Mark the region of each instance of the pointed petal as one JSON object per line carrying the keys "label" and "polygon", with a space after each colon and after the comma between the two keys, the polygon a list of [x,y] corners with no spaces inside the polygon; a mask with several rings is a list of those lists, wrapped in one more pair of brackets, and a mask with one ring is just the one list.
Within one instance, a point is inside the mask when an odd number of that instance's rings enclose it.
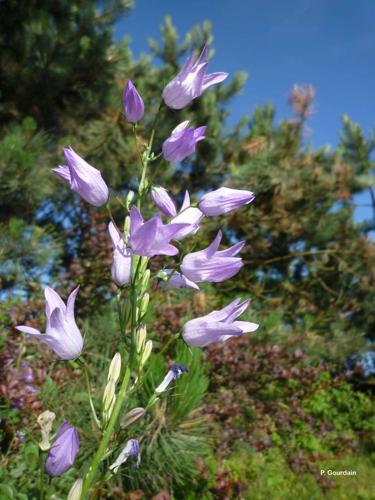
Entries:
{"label": "pointed petal", "polygon": [[242,321],[236,321],[232,323],[235,326],[241,329],[243,333],[248,333],[256,331],[259,327],[259,324],[254,323],[250,322]]}
{"label": "pointed petal", "polygon": [[111,221],[108,226],[108,228],[112,242],[114,248],[116,247],[121,239],[120,235],[119,234],[112,221]]}
{"label": "pointed petal", "polygon": [[71,177],[69,167],[66,165],[59,165],[59,166],[53,169],[52,168],[52,172],[59,176],[61,178],[66,182],[67,182],[69,185],[71,181]]}
{"label": "pointed petal", "polygon": [[246,242],[242,241],[225,250],[220,251],[216,252],[216,255],[222,257],[232,257],[236,255],[241,251],[245,244],[245,243]]}
{"label": "pointed petal", "polygon": [[228,77],[228,73],[224,72],[215,72],[217,73],[212,73],[208,75],[205,75],[202,86],[202,91],[204,91],[211,86],[215,84],[221,83],[223,81]]}
{"label": "pointed petal", "polygon": [[40,331],[34,328],[23,325],[19,326],[14,327],[19,331],[30,335],[38,336],[40,336],[42,335]]}
{"label": "pointed petal", "polygon": [[130,233],[131,237],[141,226],[143,223],[143,218],[139,210],[134,205],[131,207],[130,214],[130,223],[131,221],[130,228]]}
{"label": "pointed petal", "polygon": [[204,251],[207,258],[211,258],[215,253],[217,251],[220,244],[222,238],[222,234],[221,230],[219,230],[215,238],[209,246]]}
{"label": "pointed petal", "polygon": [[64,303],[58,294],[52,288],[48,287],[46,287],[44,291],[46,302],[46,312],[47,320],[49,319],[54,309],[57,308],[61,309],[65,314],[66,310],[66,307]]}
{"label": "pointed petal", "polygon": [[188,191],[186,189],[185,193],[184,198],[180,211],[181,212],[186,209],[190,207],[191,202],[190,201],[190,196]]}
{"label": "pointed petal", "polygon": [[186,120],[175,127],[172,132],[171,135],[176,135],[188,128],[189,126],[190,121],[188,120]]}
{"label": "pointed petal", "polygon": [[69,296],[67,303],[67,313],[66,311],[67,319],[70,320],[75,321],[74,314],[74,308],[76,297],[78,293],[80,286],[78,285],[71,293]]}

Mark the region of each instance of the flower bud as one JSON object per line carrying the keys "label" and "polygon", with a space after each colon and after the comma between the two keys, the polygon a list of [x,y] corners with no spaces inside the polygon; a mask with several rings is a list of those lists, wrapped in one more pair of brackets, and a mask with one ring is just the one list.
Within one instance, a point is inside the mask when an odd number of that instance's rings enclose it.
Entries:
{"label": "flower bud", "polygon": [[124,428],[129,426],[133,423],[140,419],[146,412],[146,410],[145,409],[141,407],[137,407],[128,412],[125,416],[121,423],[121,427]]}
{"label": "flower bud", "polygon": [[112,379],[109,379],[105,388],[102,401],[103,403],[103,418],[106,423],[110,418],[116,398],[115,393],[116,382]]}
{"label": "flower bud", "polygon": [[140,306],[140,316],[142,319],[147,312],[150,298],[149,293],[145,293],[142,298]]}
{"label": "flower bud", "polygon": [[151,353],[152,349],[152,340],[148,340],[146,343],[142,356],[140,366],[141,364],[141,367],[145,364],[149,357]]}
{"label": "flower bud", "polygon": [[143,323],[139,328],[136,333],[136,345],[137,353],[140,354],[143,350],[145,344],[147,332],[146,326]]}
{"label": "flower bud", "polygon": [[130,207],[135,195],[134,191],[130,190],[127,195],[126,199],[125,204],[127,210],[130,211]]}
{"label": "flower bud", "polygon": [[145,293],[148,288],[150,276],[150,270],[148,269],[147,268],[142,277],[141,286],[141,293]]}
{"label": "flower bud", "polygon": [[130,234],[130,218],[128,215],[125,219],[124,226],[124,234],[126,238],[128,238]]}
{"label": "flower bud", "polygon": [[113,358],[111,362],[108,374],[107,381],[111,379],[116,383],[120,375],[121,369],[121,357],[120,353],[116,353]]}
{"label": "flower bud", "polygon": [[67,500],[80,500],[82,489],[83,482],[82,479],[77,479],[74,483],[70,490],[68,495]]}
{"label": "flower bud", "polygon": [[123,98],[124,113],[127,120],[132,123],[135,123],[142,119],[144,112],[144,104],[142,99],[140,95],[131,81],[132,80],[128,80],[127,84],[124,89]]}

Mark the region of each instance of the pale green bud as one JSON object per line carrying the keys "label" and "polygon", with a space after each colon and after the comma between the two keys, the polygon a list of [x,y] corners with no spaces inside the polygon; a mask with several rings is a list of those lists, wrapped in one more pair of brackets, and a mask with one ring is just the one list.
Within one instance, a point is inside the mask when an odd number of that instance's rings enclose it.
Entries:
{"label": "pale green bud", "polygon": [[147,291],[149,283],[150,275],[150,271],[148,268],[144,273],[142,277],[141,288],[141,293],[143,293]]}
{"label": "pale green bud", "polygon": [[135,195],[134,191],[130,190],[132,191],[129,191],[127,196],[126,199],[126,203],[125,201],[126,208],[129,212],[130,208],[130,206],[133,200]]}
{"label": "pale green bud", "polygon": [[68,495],[67,500],[80,500],[82,489],[83,482],[82,479],[77,479],[70,490]]}
{"label": "pale green bud", "polygon": [[146,343],[142,356],[141,361],[141,367],[145,364],[149,357],[151,353],[152,349],[152,340],[148,340]]}
{"label": "pale green bud", "polygon": [[107,380],[108,382],[111,378],[116,383],[119,378],[121,370],[121,357],[120,353],[116,353],[113,358],[111,362],[108,374]]}
{"label": "pale green bud", "polygon": [[145,325],[143,323],[139,328],[136,333],[136,345],[137,353],[140,354],[143,350],[145,343],[147,334],[147,330]]}
{"label": "pale green bud", "polygon": [[113,379],[109,379],[109,380],[106,385],[104,392],[102,401],[103,403],[103,412],[107,412],[112,403],[115,393],[115,389],[116,385]]}
{"label": "pale green bud", "polygon": [[145,293],[142,298],[140,306],[140,317],[142,318],[147,312],[150,298],[149,293]]}
{"label": "pale green bud", "polygon": [[148,257],[144,256],[142,256],[141,259],[140,267],[139,269],[141,274],[142,274],[146,271],[149,259]]}
{"label": "pale green bud", "polygon": [[130,234],[130,218],[128,215],[125,219],[124,226],[124,233],[126,238],[128,238]]}

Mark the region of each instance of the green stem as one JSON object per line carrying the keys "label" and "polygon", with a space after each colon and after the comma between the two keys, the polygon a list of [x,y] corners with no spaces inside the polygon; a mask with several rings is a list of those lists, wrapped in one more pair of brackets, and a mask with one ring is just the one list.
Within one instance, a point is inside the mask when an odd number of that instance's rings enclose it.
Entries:
{"label": "green stem", "polygon": [[94,479],[100,462],[108,446],[123,403],[126,395],[126,393],[130,378],[130,370],[128,366],[126,370],[118,396],[109,422],[98,449],[95,455],[90,468],[83,484],[81,496],[82,500],[87,497],[90,487]]}
{"label": "green stem", "polygon": [[44,500],[44,457],[45,455],[42,450],[39,450],[40,471],[39,478],[39,490],[40,500]]}
{"label": "green stem", "polygon": [[83,369],[85,377],[86,385],[89,398],[89,401],[93,419],[95,423],[99,429],[101,428],[101,424],[97,416],[95,408],[92,400],[91,393],[91,389],[88,372],[87,368],[85,364],[83,364]]}

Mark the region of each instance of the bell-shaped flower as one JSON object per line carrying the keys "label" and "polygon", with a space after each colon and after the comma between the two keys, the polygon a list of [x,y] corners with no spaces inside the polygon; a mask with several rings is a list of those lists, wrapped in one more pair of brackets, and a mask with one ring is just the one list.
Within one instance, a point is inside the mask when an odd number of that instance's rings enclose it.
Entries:
{"label": "bell-shaped flower", "polygon": [[200,210],[207,216],[216,216],[230,212],[244,205],[250,204],[255,198],[254,194],[250,191],[233,189],[225,187],[222,187],[214,191],[208,193],[203,196],[199,204]]}
{"label": "bell-shaped flower", "polygon": [[186,226],[178,231],[174,236],[173,239],[177,240],[181,240],[189,236],[196,234],[199,229],[201,221],[204,215],[199,208],[193,207],[190,206],[190,197],[188,192],[186,190],[183,202],[181,208],[179,212],[176,216],[171,219],[171,224],[186,224]]}
{"label": "bell-shaped flower", "polygon": [[176,207],[173,200],[169,195],[167,190],[162,187],[153,187],[151,191],[151,197],[154,204],[162,213],[168,217],[173,217],[177,215]]}
{"label": "bell-shaped flower", "polygon": [[123,286],[130,283],[132,271],[132,251],[126,246],[125,242],[120,235],[112,222],[110,222],[108,227],[113,246],[111,273],[113,279],[118,286]]}
{"label": "bell-shaped flower", "polygon": [[80,443],[77,430],[66,421],[60,426],[60,427],[56,435],[56,438],[48,453],[45,464],[45,469],[48,474],[53,477],[63,475],[74,463],[75,459],[80,447]]}
{"label": "bell-shaped flower", "polygon": [[135,123],[141,120],[144,114],[144,104],[142,99],[136,88],[130,79],[128,80],[123,93],[123,103],[124,113],[127,120],[132,123]]}
{"label": "bell-shaped flower", "polygon": [[196,252],[188,254],[185,256],[180,267],[183,274],[190,280],[194,282],[220,282],[230,278],[237,274],[243,265],[241,258],[235,256],[240,252],[244,245],[244,242],[240,242],[225,250],[218,251],[222,235],[220,230],[213,241],[206,249]]}
{"label": "bell-shaped flower", "polygon": [[155,389],[156,394],[157,393],[161,393],[165,391],[171,382],[178,379],[183,373],[187,373],[188,369],[183,365],[179,364],[174,364],[167,373],[160,385]]}
{"label": "bell-shaped flower", "polygon": [[186,191],[182,205],[178,214],[174,203],[167,190],[161,187],[152,188],[151,196],[154,203],[165,216],[172,217],[170,224],[184,224],[184,226],[175,233],[173,237],[174,240],[181,240],[191,235],[194,235],[199,229],[199,225],[204,215],[198,208],[190,206],[190,197],[188,191]]}
{"label": "bell-shaped flower", "polygon": [[241,303],[241,299],[236,299],[224,308],[218,311],[214,311],[205,316],[194,319],[189,321],[184,325],[182,334],[186,343],[192,346],[203,347],[217,341],[224,342],[230,337],[239,336],[245,333],[257,331],[259,325],[255,323],[243,321],[235,321],[248,307],[251,301],[247,300]]}
{"label": "bell-shaped flower", "polygon": [[140,463],[140,452],[139,443],[136,439],[131,439],[127,441],[127,442],[124,448],[119,455],[115,461],[115,462],[110,465],[109,468],[114,474],[116,474],[120,466],[127,461],[128,458],[132,456],[137,456],[137,468]]}
{"label": "bell-shaped flower", "polygon": [[167,255],[172,256],[178,254],[178,249],[170,244],[170,240],[174,239],[174,235],[187,226],[187,224],[163,224],[159,213],[145,223],[140,212],[135,206],[132,206],[130,213],[130,231],[129,244],[134,254],[144,256]]}
{"label": "bell-shaped flower", "polygon": [[162,146],[163,155],[166,160],[174,163],[178,163],[182,161],[187,157],[194,153],[196,148],[197,143],[201,141],[205,138],[204,134],[207,127],[203,126],[195,129],[193,127],[189,127],[189,121],[184,121],[175,128],[170,135],[164,142]]}
{"label": "bell-shaped flower", "polygon": [[213,85],[224,81],[229,74],[224,72],[219,72],[206,75],[208,60],[208,47],[205,45],[198,59],[195,62],[195,55],[193,50],[179,73],[172,81],[167,84],[163,91],[163,98],[166,105],[173,109],[181,109],[188,105],[192,100],[200,96],[208,88]]}
{"label": "bell-shaped flower", "polygon": [[103,205],[107,202],[109,195],[109,191],[107,186],[101,175],[100,171],[90,165],[71,148],[64,148],[64,155],[68,165],[61,165],[53,169],[52,171],[68,183],[71,189],[79,194],[79,196],[93,206],[99,207]]}
{"label": "bell-shaped flower", "polygon": [[46,309],[46,333],[43,334],[34,328],[22,325],[16,327],[17,330],[34,336],[41,341],[49,346],[61,359],[68,360],[77,358],[81,353],[83,346],[83,339],[75,321],[74,312],[75,301],[79,288],[78,286],[70,295],[66,306],[58,294],[50,287],[45,287]]}
{"label": "bell-shaped flower", "polygon": [[169,289],[190,288],[195,290],[199,290],[199,286],[195,283],[187,278],[182,274],[176,271],[173,272],[172,269],[164,269],[161,271],[159,271],[158,276],[161,280],[159,284],[160,287],[165,289],[165,290]]}

